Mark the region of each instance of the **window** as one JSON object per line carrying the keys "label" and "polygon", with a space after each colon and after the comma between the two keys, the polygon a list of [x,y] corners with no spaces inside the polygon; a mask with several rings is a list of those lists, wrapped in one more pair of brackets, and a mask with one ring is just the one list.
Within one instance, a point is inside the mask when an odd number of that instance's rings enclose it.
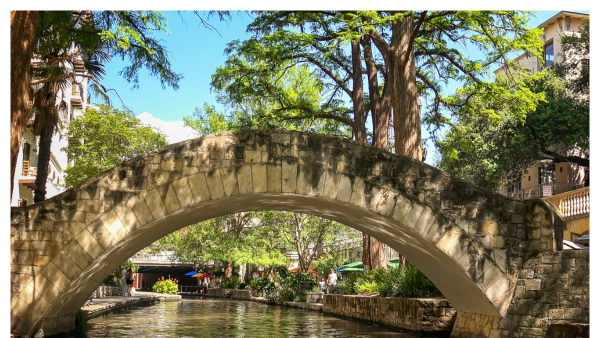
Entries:
{"label": "window", "polygon": [[554,63],[554,52],[553,41],[552,39],[549,43],[544,46],[544,67],[548,67]]}

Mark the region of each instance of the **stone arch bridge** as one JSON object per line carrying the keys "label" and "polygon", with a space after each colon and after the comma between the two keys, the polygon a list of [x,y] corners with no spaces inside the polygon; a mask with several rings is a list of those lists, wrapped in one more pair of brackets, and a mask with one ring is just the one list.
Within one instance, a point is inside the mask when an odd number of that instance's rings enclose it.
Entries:
{"label": "stone arch bridge", "polygon": [[230,213],[255,210],[281,210],[312,214],[338,221],[379,239],[405,256],[429,277],[458,311],[502,318],[510,307],[524,260],[540,252],[562,250],[562,225],[554,207],[543,201],[517,201],[481,189],[423,163],[373,147],[334,137],[288,131],[250,131],[225,133],[172,144],[122,164],[78,186],[40,204],[11,210],[11,327],[32,335],[41,327],[51,333],[72,326],[74,315],[88,296],[118,265],[141,249],[165,235],[190,224]]}

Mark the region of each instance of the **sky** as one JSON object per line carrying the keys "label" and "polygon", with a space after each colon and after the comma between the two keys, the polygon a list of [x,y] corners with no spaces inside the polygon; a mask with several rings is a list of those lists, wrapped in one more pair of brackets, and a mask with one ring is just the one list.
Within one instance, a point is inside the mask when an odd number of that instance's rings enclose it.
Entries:
{"label": "sky", "polygon": [[[166,134],[169,142],[173,143],[198,136],[192,129],[183,125],[183,117],[191,116],[196,106],[203,106],[204,102],[222,109],[210,89],[210,79],[216,68],[224,64],[227,57],[224,52],[228,43],[236,39],[243,40],[251,36],[245,32],[246,27],[252,20],[250,12],[235,12],[229,21],[220,21],[215,15],[207,21],[214,29],[206,28],[191,11],[183,12],[167,11],[163,13],[167,20],[169,34],[159,35],[171,55],[171,69],[183,75],[178,91],[168,87],[162,88],[158,79],[150,76],[145,69],[140,74],[139,88],[135,89],[118,74],[121,69],[128,64],[128,60],[113,59],[106,67],[107,74],[103,80],[103,85],[116,90],[124,104],[138,115],[143,122],[153,125]],[[540,11],[530,22],[530,27],[535,27],[559,11]],[[434,164],[436,152],[430,143],[426,163]],[[446,88],[446,94],[453,92],[457,85],[451,85]],[[113,95],[113,105],[120,106],[119,98]],[[464,51],[474,57],[478,52],[473,50]],[[430,135],[424,127],[422,131],[423,137]]]}

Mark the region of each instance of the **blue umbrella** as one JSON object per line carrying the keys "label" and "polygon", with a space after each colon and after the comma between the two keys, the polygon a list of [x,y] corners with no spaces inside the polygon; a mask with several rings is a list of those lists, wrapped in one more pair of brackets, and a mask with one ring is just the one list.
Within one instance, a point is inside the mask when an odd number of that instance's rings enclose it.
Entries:
{"label": "blue umbrella", "polygon": [[189,276],[190,276],[198,274],[198,272],[192,271],[190,272],[189,272],[184,275]]}

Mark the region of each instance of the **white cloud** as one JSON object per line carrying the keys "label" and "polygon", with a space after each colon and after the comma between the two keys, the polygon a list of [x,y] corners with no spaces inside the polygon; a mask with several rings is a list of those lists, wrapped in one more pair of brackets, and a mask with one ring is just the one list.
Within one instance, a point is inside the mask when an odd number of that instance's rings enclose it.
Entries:
{"label": "white cloud", "polygon": [[184,121],[164,121],[158,118],[153,117],[150,113],[144,112],[136,117],[144,123],[152,126],[160,130],[164,134],[166,135],[167,141],[170,144],[177,143],[185,140],[192,139],[199,137],[199,135],[194,129],[184,125]]}

